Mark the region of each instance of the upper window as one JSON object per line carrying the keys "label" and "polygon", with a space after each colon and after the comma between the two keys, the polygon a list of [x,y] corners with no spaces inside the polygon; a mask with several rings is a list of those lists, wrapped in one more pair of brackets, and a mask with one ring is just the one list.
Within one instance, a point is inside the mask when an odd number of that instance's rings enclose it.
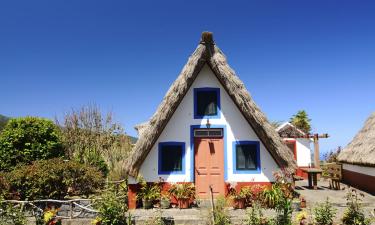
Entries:
{"label": "upper window", "polygon": [[183,142],[162,142],[160,143],[159,144],[159,166],[158,170],[159,174],[184,173],[184,163],[185,147],[185,143]]}
{"label": "upper window", "polygon": [[194,118],[219,118],[220,116],[220,89],[218,88],[197,88],[195,89],[194,90]]}
{"label": "upper window", "polygon": [[255,173],[260,172],[260,149],[259,142],[257,141],[241,141],[237,142],[234,142],[233,148],[234,168],[236,173]]}

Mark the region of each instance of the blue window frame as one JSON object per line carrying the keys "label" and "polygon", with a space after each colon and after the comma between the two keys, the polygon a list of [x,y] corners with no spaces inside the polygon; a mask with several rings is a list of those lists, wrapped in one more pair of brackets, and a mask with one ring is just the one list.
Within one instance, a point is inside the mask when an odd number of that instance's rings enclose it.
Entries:
{"label": "blue window frame", "polygon": [[220,88],[212,88],[207,87],[203,88],[195,88],[194,91],[194,119],[211,118],[220,118]]}
{"label": "blue window frame", "polygon": [[184,174],[185,172],[185,143],[183,142],[159,142],[158,147],[158,174],[162,175],[163,174]]}
{"label": "blue window frame", "polygon": [[260,151],[260,145],[259,141],[236,141],[234,142],[233,143],[233,173],[236,174],[256,174],[261,172]]}

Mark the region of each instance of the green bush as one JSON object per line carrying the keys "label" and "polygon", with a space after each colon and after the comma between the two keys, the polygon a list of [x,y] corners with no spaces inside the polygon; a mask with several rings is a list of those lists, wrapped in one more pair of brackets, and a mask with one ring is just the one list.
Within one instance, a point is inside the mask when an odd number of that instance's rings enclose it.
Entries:
{"label": "green bush", "polygon": [[104,191],[100,199],[98,199],[94,202],[94,206],[99,212],[99,216],[92,222],[93,224],[108,225],[123,225],[130,224],[126,217],[125,213],[126,213],[128,209],[126,204],[127,194],[124,190],[122,191],[117,190],[113,187],[109,187],[106,191]]}
{"label": "green bush", "polygon": [[103,185],[104,179],[101,173],[95,168],[81,164],[74,161],[65,161],[59,158],[37,161],[30,165],[24,165],[18,167],[12,171],[3,173],[3,175],[10,186],[9,192],[16,193],[20,199],[26,199],[30,200],[50,198],[55,199],[63,199],[67,194],[82,195],[87,195],[92,193]]}
{"label": "green bush", "polygon": [[26,225],[26,218],[20,207],[22,206],[18,205],[18,207],[10,203],[2,202],[2,198],[0,196],[0,225]]}
{"label": "green bush", "polygon": [[342,219],[344,225],[370,225],[370,219],[366,218],[362,207],[362,200],[364,196],[362,193],[358,193],[355,189],[350,188],[347,194],[347,207],[344,213],[344,215]]}
{"label": "green bush", "polygon": [[38,160],[63,156],[63,149],[58,127],[51,121],[46,119],[31,117],[22,118],[10,119],[0,134],[0,171],[9,171],[19,164],[29,164],[33,161]]}
{"label": "green bush", "polygon": [[325,202],[325,203],[318,204],[318,206],[313,209],[314,213],[315,221],[317,225],[331,225],[333,224],[333,220],[335,216],[336,212],[332,205],[329,201],[328,198],[327,199]]}

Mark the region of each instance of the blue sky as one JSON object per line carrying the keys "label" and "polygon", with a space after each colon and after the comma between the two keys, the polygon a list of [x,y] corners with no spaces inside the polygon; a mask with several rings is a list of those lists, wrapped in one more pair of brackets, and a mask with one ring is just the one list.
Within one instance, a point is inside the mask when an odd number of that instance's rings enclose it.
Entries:
{"label": "blue sky", "polygon": [[135,135],[134,125],[147,119],[153,114],[168,88],[177,76],[188,58],[197,45],[202,31],[208,30],[213,32],[217,43],[227,56],[229,62],[243,81],[257,103],[271,120],[288,120],[298,109],[305,109],[311,117],[314,131],[331,134],[329,139],[320,141],[322,151],[346,145],[360,128],[371,112],[375,111],[375,1],[175,1],[78,1],[74,0],[38,1],[12,1],[0,2],[0,114],[11,116],[35,115],[50,118],[61,116],[71,108],[95,102],[104,110],[114,111],[116,120],[124,125],[128,134]]}

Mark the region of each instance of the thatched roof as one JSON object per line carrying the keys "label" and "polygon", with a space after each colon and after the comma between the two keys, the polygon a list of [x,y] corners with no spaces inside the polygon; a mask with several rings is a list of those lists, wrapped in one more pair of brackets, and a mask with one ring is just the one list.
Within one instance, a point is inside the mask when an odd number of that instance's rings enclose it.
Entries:
{"label": "thatched roof", "polygon": [[280,126],[276,128],[276,130],[279,134],[282,137],[299,136],[307,135],[304,132],[299,129],[289,122],[286,122],[280,125]]}
{"label": "thatched roof", "polygon": [[357,134],[351,142],[342,150],[338,156],[338,161],[342,162],[359,165],[370,166],[375,166],[375,111],[366,121],[363,127]]}
{"label": "thatched roof", "polygon": [[207,64],[211,69],[224,88],[242,113],[245,118],[254,130],[279,166],[293,172],[296,166],[292,153],[282,141],[278,134],[265,117],[253,100],[242,82],[232,69],[230,68],[224,55],[213,40],[212,33],[203,31],[201,40],[197,48],[191,56],[178,77],[169,89],[157,110],[148,123],[148,126],[142,128],[142,134],[139,138],[130,156],[124,164],[124,168],[127,173],[132,176],[137,176],[140,167],[161,133],[170,119],[204,65]]}

